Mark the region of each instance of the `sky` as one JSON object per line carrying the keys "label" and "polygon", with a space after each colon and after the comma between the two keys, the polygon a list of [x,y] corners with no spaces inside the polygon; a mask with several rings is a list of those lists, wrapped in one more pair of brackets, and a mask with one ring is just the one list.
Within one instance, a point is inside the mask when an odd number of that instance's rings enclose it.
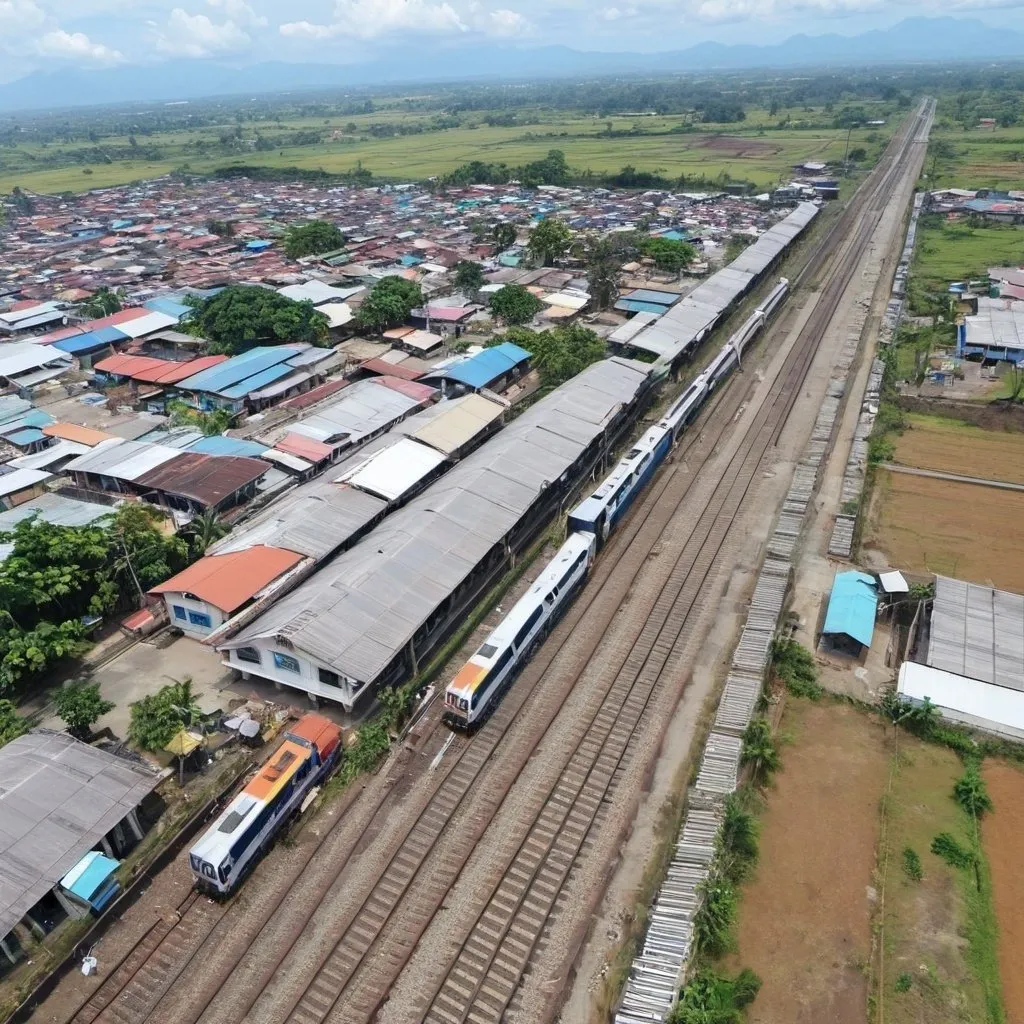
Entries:
{"label": "sky", "polygon": [[101,68],[179,58],[208,59],[238,65],[270,60],[323,63],[352,63],[371,58],[384,47],[396,45],[469,45],[485,39],[530,46],[561,44],[584,50],[661,51],[686,47],[709,39],[727,43],[775,43],[796,33],[818,34],[829,32],[851,35],[875,28],[884,28],[906,17],[952,15],[977,17],[992,24],[1024,29],[1024,0],[286,0],[0,0],[0,81],[9,81],[36,70],[60,67]]}

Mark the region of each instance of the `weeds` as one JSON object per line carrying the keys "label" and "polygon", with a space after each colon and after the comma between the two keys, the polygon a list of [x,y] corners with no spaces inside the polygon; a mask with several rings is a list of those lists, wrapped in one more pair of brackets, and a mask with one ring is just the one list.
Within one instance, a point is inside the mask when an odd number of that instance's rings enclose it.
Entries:
{"label": "weeds", "polygon": [[931,845],[931,852],[939,857],[952,867],[962,869],[970,867],[974,863],[975,857],[971,850],[963,846],[948,832],[942,832],[935,836]]}
{"label": "weeds", "polygon": [[763,717],[757,717],[750,722],[743,734],[742,742],[741,763],[751,769],[751,778],[755,785],[765,785],[780,766],[780,759],[768,720]]}
{"label": "weeds", "polygon": [[817,669],[812,654],[791,637],[777,637],[772,643],[772,666],[775,673],[785,684],[787,689],[791,694],[816,700],[822,696],[823,691],[817,681],[818,677]]}
{"label": "weeds", "polygon": [[903,851],[903,863],[904,871],[911,880],[918,882],[922,880],[923,876],[923,871],[920,858],[916,851],[910,847],[906,847]]}
{"label": "weeds", "polygon": [[691,945],[692,955],[695,959],[719,959],[734,948],[734,939],[732,930],[737,904],[737,898],[733,885],[719,872],[708,878],[701,890],[701,904],[693,919],[692,941]]}
{"label": "weeds", "polygon": [[912,978],[910,974],[904,971],[903,973],[899,974],[895,982],[894,988],[897,993],[905,993],[909,991],[912,985]]}
{"label": "weeds", "polygon": [[723,875],[734,885],[745,879],[757,860],[759,851],[759,827],[753,814],[744,806],[745,802],[741,792],[730,794],[726,802],[723,822],[719,833],[717,851]]}
{"label": "weeds", "polygon": [[959,805],[970,815],[975,819],[979,819],[987,812],[992,810],[992,802],[976,761],[972,761],[967,766],[964,773],[954,786],[954,797]]}
{"label": "weeds", "polygon": [[747,967],[733,979],[706,968],[697,973],[681,990],[679,1002],[668,1020],[668,1024],[737,1024],[744,1019],[743,1010],[754,1001],[762,985],[760,977]]}

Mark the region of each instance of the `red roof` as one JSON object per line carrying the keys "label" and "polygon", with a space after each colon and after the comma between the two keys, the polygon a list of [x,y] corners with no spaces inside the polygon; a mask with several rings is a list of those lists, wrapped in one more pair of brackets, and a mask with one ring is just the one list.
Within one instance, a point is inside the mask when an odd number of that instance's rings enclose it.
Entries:
{"label": "red roof", "polygon": [[105,317],[91,321],[83,325],[86,332],[93,331],[103,327],[112,326],[131,321],[150,314],[152,311],[143,307],[131,307]]}
{"label": "red roof", "polygon": [[387,387],[419,402],[426,402],[437,395],[437,389],[412,381],[388,375],[372,378],[374,383]]}
{"label": "red roof", "polygon": [[162,491],[193,500],[205,507],[215,507],[264,475],[270,468],[269,463],[250,457],[208,455],[194,452],[184,452],[139,476],[134,483],[145,488]]}
{"label": "red roof", "polygon": [[438,320],[444,322],[456,322],[474,314],[478,308],[473,306],[460,307],[428,306],[426,312],[427,317],[432,320]]}
{"label": "red roof", "polygon": [[348,386],[351,382],[347,379],[342,378],[337,380],[329,381],[305,393],[280,403],[280,407],[295,409],[307,408],[320,402]]}
{"label": "red roof", "polygon": [[409,381],[417,380],[422,375],[422,371],[418,371],[410,367],[406,367],[401,364],[392,364],[378,358],[372,358],[362,363],[359,368],[378,375],[388,375]]}
{"label": "red roof", "polygon": [[48,345],[61,340],[85,333],[82,327],[73,326],[60,329],[37,337],[32,339],[33,343]]}
{"label": "red roof", "polygon": [[330,446],[303,435],[290,432],[274,445],[275,449],[285,453],[295,455],[308,460],[315,464],[329,457],[333,454],[334,449]]}
{"label": "red roof", "polygon": [[154,594],[185,592],[194,594],[202,600],[227,613],[231,613],[253,598],[257,593],[303,559],[302,555],[283,549],[259,545],[240,551],[222,555],[206,555],[180,573],[148,591]]}
{"label": "red roof", "polygon": [[94,369],[103,372],[147,382],[166,384],[176,383],[194,374],[225,361],[228,357],[224,355],[207,356],[185,361],[174,361],[136,355],[116,354],[94,364]]}

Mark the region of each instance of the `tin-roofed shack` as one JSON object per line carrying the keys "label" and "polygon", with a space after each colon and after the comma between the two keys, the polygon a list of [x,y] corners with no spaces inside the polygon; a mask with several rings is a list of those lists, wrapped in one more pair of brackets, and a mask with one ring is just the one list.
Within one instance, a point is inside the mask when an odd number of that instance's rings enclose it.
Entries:
{"label": "tin-roofed shack", "polygon": [[595,363],[522,414],[485,447],[470,456],[364,538],[228,640],[217,644],[231,667],[307,692],[311,697],[337,700],[350,711],[365,692],[406,678],[443,639],[515,557],[527,547],[550,516],[569,501],[579,485],[641,413],[650,396],[649,366],[615,357]]}
{"label": "tin-roofed shack", "polygon": [[62,734],[39,729],[20,737],[0,748],[0,936],[0,950],[12,963],[19,959],[29,938],[41,938],[67,916],[79,917],[88,912],[61,890],[59,883],[90,850],[98,849],[111,858],[122,858],[143,837],[147,821],[139,806],[159,783],[159,775],[136,762],[120,758]]}

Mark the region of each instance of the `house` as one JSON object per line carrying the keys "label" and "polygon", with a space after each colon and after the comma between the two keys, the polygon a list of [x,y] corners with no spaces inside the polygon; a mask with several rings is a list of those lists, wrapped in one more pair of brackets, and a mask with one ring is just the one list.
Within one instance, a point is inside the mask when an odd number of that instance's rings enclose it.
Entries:
{"label": "house", "polygon": [[424,383],[432,383],[441,387],[444,394],[449,395],[485,389],[501,392],[527,372],[531,356],[528,351],[510,342],[505,342],[482,350],[473,356],[424,375],[421,379]]}
{"label": "house", "polygon": [[148,592],[162,598],[166,604],[169,622],[188,635],[198,638],[208,635],[246,605],[257,599],[273,582],[305,560],[302,555],[284,549],[258,545],[239,551],[217,555],[208,555]]}

